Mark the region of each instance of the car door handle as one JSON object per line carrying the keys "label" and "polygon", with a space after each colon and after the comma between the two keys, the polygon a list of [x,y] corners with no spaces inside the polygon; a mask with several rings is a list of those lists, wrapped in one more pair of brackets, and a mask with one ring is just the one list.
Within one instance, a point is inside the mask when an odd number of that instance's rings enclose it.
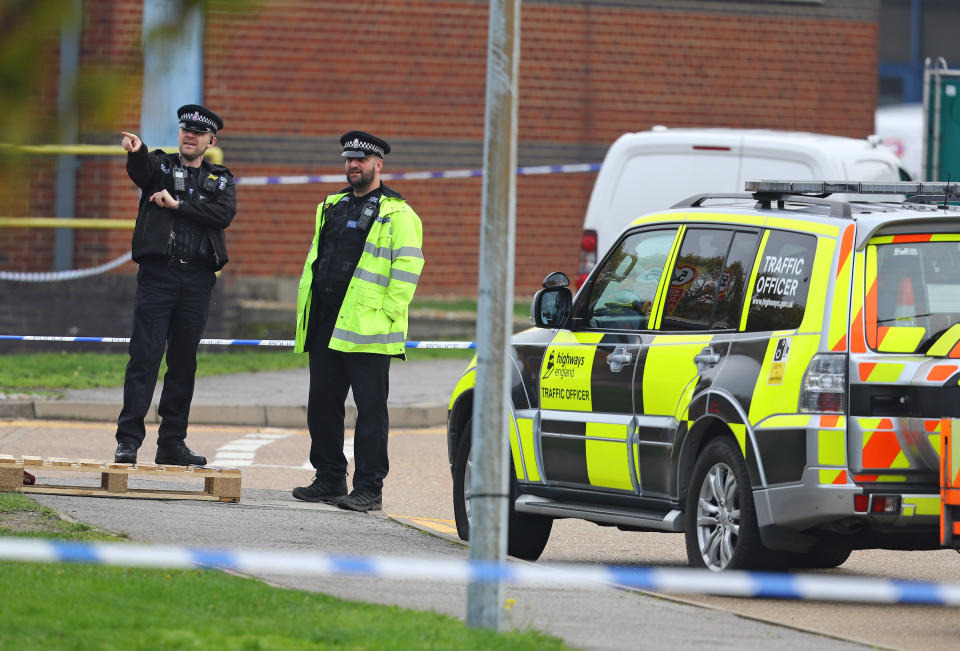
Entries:
{"label": "car door handle", "polygon": [[611,372],[617,373],[622,370],[623,366],[628,365],[633,361],[632,355],[623,347],[616,347],[614,351],[607,356],[607,362],[610,366]]}
{"label": "car door handle", "polygon": [[707,346],[697,355],[693,359],[697,367],[698,371],[704,371],[709,367],[715,365],[720,362],[721,356],[714,351],[711,346]]}

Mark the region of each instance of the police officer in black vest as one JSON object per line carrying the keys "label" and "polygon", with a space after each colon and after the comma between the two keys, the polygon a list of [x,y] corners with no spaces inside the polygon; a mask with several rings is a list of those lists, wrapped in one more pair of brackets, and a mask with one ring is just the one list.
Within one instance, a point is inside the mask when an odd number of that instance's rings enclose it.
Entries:
{"label": "police officer in black vest", "polygon": [[115,462],[136,463],[138,449],[145,437],[144,419],[150,406],[165,348],[167,365],[158,411],[160,418],[156,464],[206,465],[205,457],[192,453],[185,443],[197,363],[196,354],[207,319],[216,273],[228,261],[224,231],[230,224],[236,212],[235,188],[231,172],[225,167],[204,161],[204,152],[215,144],[223,119],[203,106],[191,104],[179,108],[178,154],[168,154],[159,149],[149,152],[145,144],[134,133],[122,132],[122,147],[128,152],[126,170],[132,181],[141,189],[138,214],[132,240],[132,257],[139,265],[132,331],[124,384],[124,402],[117,425]]}

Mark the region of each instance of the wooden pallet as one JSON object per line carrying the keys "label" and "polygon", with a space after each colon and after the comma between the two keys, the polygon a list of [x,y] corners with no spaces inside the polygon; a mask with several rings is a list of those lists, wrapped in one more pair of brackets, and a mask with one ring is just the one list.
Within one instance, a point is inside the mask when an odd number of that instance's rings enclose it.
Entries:
{"label": "wooden pallet", "polygon": [[[239,502],[241,494],[241,469],[225,469],[195,466],[158,465],[145,463],[127,464],[82,459],[78,460],[24,456],[18,459],[10,455],[0,454],[0,490],[14,490],[27,493],[37,493],[163,499],[185,499],[230,502]],[[48,471],[101,473],[101,486],[69,486],[36,484],[24,485],[24,469],[34,475]],[[204,487],[202,491],[196,490],[139,489],[128,488],[128,478],[132,475],[154,478],[175,477],[204,478]]]}

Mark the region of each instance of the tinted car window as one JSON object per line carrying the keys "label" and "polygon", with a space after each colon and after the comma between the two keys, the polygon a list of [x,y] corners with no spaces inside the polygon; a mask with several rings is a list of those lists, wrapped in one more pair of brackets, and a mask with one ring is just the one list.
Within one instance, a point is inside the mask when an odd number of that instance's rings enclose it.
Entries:
{"label": "tinted car window", "polygon": [[[719,297],[724,303],[723,309],[728,313],[736,299],[730,292],[730,272],[725,262],[734,236],[734,231],[718,229],[690,228],[686,233],[672,273],[661,326],[665,330],[706,330],[714,327]],[[741,291],[740,296],[742,301],[742,280],[736,284]],[[721,319],[725,324],[731,320],[726,316]]]}
{"label": "tinted car window", "polygon": [[960,243],[954,235],[941,236],[950,240],[888,243],[875,246],[876,256],[875,264],[876,292],[868,293],[868,302],[875,301],[876,324],[868,321],[867,327],[873,329],[872,340],[878,342],[882,340],[882,329],[894,327],[916,328],[917,338],[905,341],[895,348],[898,352],[911,352],[924,349],[946,330],[960,321]]}
{"label": "tinted car window", "polygon": [[595,276],[584,321],[587,327],[593,329],[615,329],[638,330],[647,329],[649,317],[665,262],[675,238],[676,228],[667,230],[645,231],[631,234],[618,244]]}
{"label": "tinted car window", "polygon": [[734,329],[739,328],[745,292],[756,256],[759,237],[757,233],[736,232],[720,280],[717,305],[711,329]]}
{"label": "tinted car window", "polygon": [[746,327],[747,331],[765,331],[797,328],[803,320],[816,246],[816,237],[809,235],[772,230],[760,260],[750,304]]}

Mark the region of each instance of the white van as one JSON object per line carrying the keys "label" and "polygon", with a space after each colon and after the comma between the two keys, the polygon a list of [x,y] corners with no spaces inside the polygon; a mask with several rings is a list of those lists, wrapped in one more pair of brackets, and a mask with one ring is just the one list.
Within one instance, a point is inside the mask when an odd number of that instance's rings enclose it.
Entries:
{"label": "white van", "polygon": [[675,203],[693,195],[709,192],[744,192],[744,182],[749,179],[896,181],[910,179],[899,158],[876,138],[858,139],[809,133],[727,128],[674,129],[658,126],[649,131],[624,134],[613,143],[604,159],[593,189],[585,217],[578,272],[577,286],[581,285],[598,260],[598,252],[607,251],[627,224],[640,215],[670,207]]}
{"label": "white van", "polygon": [[922,163],[924,124],[922,103],[889,105],[880,107],[875,111],[875,132],[881,139],[882,144],[892,149],[901,159],[903,165],[915,180],[922,180]]}

